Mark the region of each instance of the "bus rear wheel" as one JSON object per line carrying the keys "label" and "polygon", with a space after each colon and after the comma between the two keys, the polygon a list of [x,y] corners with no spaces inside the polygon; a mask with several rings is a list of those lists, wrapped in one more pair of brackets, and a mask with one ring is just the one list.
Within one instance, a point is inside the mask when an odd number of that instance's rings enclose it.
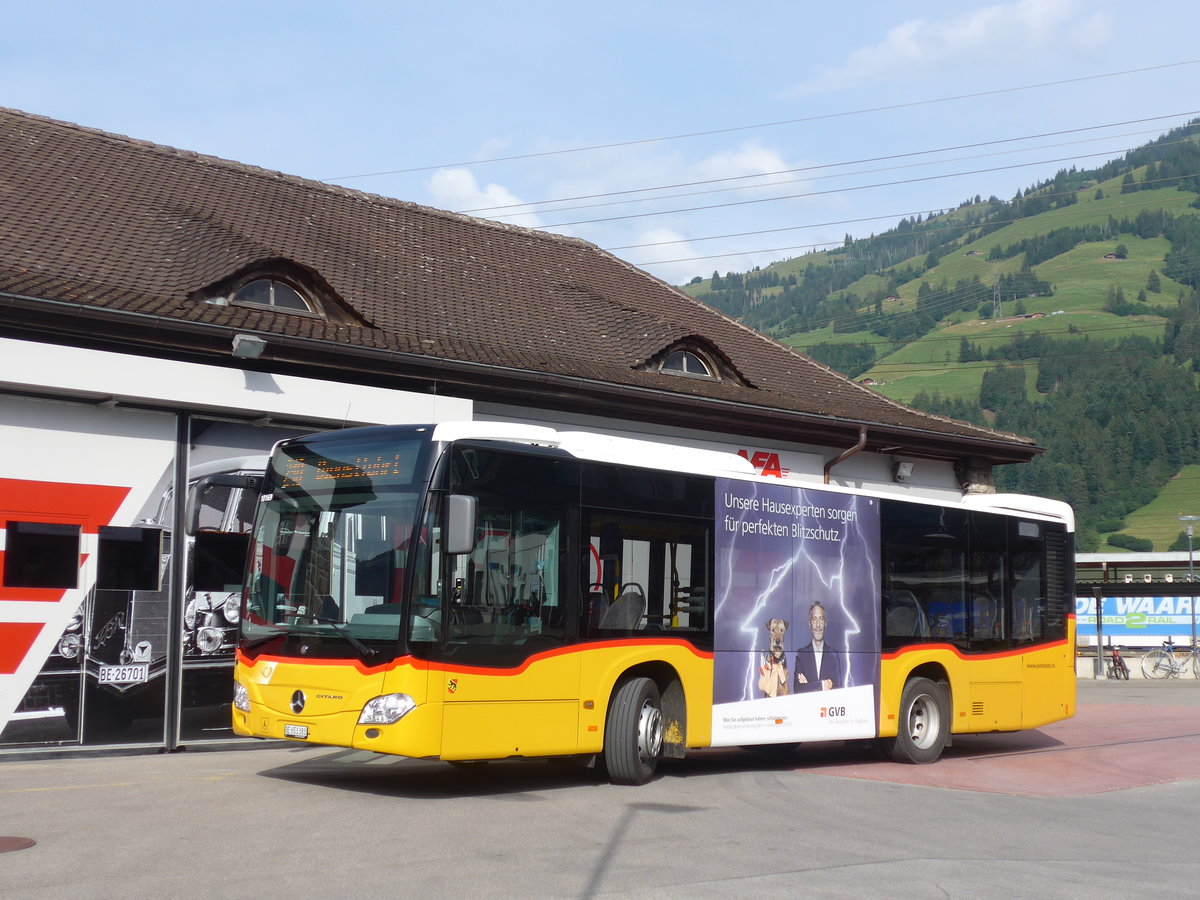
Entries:
{"label": "bus rear wheel", "polygon": [[881,742],[884,750],[890,758],[898,762],[921,764],[932,763],[940,757],[949,737],[950,718],[947,697],[943,687],[930,679],[918,677],[909,680],[902,691],[897,735],[893,738],[883,738]]}
{"label": "bus rear wheel", "polygon": [[654,774],[663,750],[663,723],[660,694],[655,682],[648,678],[640,677],[627,681],[618,688],[611,701],[605,730],[604,761],[612,784],[640,785],[649,781]]}

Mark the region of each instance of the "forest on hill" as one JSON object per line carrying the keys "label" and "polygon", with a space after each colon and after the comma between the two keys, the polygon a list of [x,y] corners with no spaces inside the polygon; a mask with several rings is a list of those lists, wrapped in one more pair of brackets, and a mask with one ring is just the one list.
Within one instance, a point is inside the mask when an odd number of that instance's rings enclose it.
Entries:
{"label": "forest on hill", "polygon": [[1184,467],[1200,463],[1200,120],[1196,120],[1094,170],[1063,170],[1004,201],[976,196],[953,209],[907,219],[883,233],[745,273],[714,273],[685,287],[692,295],[893,398],[925,410],[1034,437],[1047,451],[1030,464],[997,469],[997,487],[1070,501],[1079,517],[1079,549],[1167,550],[1180,539],[1149,538],[1125,529],[1130,514],[1145,507]]}

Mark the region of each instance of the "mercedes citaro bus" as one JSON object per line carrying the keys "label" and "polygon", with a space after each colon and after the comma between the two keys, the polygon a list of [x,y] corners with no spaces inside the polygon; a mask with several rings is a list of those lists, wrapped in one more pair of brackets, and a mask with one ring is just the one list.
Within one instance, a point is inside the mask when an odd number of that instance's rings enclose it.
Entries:
{"label": "mercedes citaro bus", "polygon": [[[521,757],[577,756],[599,760],[615,783],[640,784],[651,778],[660,759],[704,747],[875,739],[893,759],[919,763],[936,761],[954,734],[1035,728],[1074,714],[1073,517],[1065,503],[1015,495],[920,496],[914,488],[854,489],[761,475],[739,454],[524,425],[468,422],[352,429],[280,442],[259,485],[245,476],[211,476],[260,490],[245,571],[232,712],[236,733],[455,762]],[[197,564],[210,537],[228,553],[228,535],[199,532]]]}

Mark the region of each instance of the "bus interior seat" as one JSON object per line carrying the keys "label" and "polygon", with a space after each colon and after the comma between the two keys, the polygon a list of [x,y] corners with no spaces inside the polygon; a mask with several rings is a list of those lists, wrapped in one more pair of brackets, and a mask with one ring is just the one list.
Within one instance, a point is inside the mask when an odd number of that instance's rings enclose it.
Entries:
{"label": "bus interior seat", "polygon": [[451,623],[458,625],[474,625],[483,623],[483,613],[477,608],[458,605],[450,605],[450,613]]}
{"label": "bus interior seat", "polygon": [[907,589],[894,590],[886,599],[885,632],[888,636],[902,637],[916,637],[927,636],[927,627],[923,610],[915,594]]}
{"label": "bus interior seat", "polygon": [[972,613],[973,633],[972,637],[976,639],[989,639],[999,636],[998,605],[993,597],[987,593],[979,593],[972,596]]}
{"label": "bus interior seat", "polygon": [[368,614],[377,615],[400,615],[401,607],[401,603],[384,603],[368,607],[364,612]]}
{"label": "bus interior seat", "polygon": [[646,597],[640,586],[631,583],[622,587],[621,592],[604,613],[600,621],[599,628],[603,630],[632,630],[636,628],[645,613],[646,605]]}
{"label": "bus interior seat", "polygon": [[588,627],[590,631],[600,627],[600,623],[606,612],[609,605],[603,591],[593,590],[588,593]]}

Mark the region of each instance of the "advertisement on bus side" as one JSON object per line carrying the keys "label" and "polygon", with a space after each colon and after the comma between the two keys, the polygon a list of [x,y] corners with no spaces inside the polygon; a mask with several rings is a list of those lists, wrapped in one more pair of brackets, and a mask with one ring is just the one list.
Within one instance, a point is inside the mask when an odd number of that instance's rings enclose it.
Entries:
{"label": "advertisement on bus side", "polygon": [[716,581],[713,746],[866,738],[875,736],[879,675],[880,529],[877,499],[779,484],[719,479],[716,484]]}

